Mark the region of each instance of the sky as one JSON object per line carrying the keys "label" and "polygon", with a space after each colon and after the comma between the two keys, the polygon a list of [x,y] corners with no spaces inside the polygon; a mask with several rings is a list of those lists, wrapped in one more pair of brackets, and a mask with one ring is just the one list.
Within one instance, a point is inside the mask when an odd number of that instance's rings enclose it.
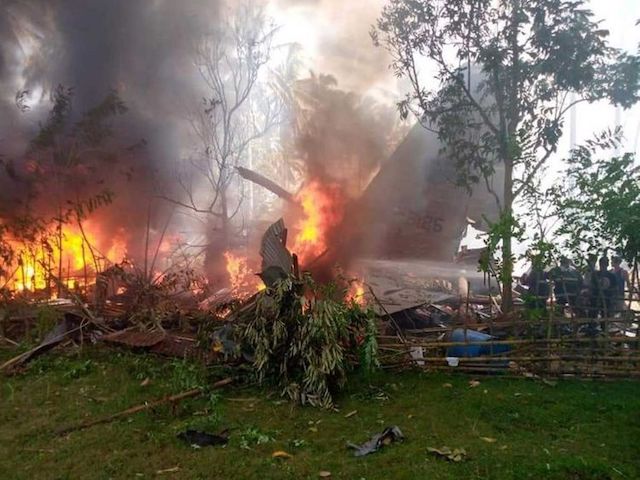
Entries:
{"label": "sky", "polygon": [[[622,126],[625,134],[625,150],[637,153],[640,146],[640,106],[636,106],[628,110],[619,110],[609,105],[603,103],[594,105],[581,105],[576,108],[575,116],[576,120],[576,140],[578,144],[596,132],[610,126],[618,124]],[[628,50],[635,51],[640,47],[640,26],[635,25],[636,21],[640,20],[640,0],[591,0],[591,7],[595,14],[596,18],[602,18],[604,27],[610,30],[610,41],[613,46]],[[570,145],[569,135],[565,135],[563,144],[565,153]]]}

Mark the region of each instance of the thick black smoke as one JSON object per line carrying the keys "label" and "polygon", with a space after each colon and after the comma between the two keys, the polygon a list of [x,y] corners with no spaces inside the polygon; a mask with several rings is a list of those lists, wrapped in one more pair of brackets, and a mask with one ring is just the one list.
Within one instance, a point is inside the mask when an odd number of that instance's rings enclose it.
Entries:
{"label": "thick black smoke", "polygon": [[[171,165],[184,153],[187,104],[198,101],[198,77],[193,66],[193,51],[199,38],[214,28],[218,17],[218,0],[3,0],[0,4],[0,155],[18,162],[38,129],[39,123],[45,120],[51,105],[44,100],[57,85],[73,88],[73,114],[75,119],[101,101],[110,90],[116,89],[128,108],[128,113],[119,120],[116,132],[123,144],[146,140],[146,149],[136,157],[135,169],[138,177],[134,186],[127,186],[125,176],[115,178],[116,201],[120,208],[111,208],[105,220],[107,228],[144,226],[149,195],[155,186],[170,184]],[[25,90],[29,92],[23,99],[31,111],[21,111],[16,105],[16,93]]]}

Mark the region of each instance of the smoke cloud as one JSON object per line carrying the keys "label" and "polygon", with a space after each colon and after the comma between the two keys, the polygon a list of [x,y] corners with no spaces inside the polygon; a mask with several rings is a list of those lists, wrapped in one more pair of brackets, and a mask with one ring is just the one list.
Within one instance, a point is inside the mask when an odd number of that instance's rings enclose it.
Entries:
{"label": "smoke cloud", "polygon": [[[119,144],[131,144],[145,139],[147,148],[137,154],[134,163],[101,174],[110,177],[118,207],[107,209],[100,221],[102,230],[115,231],[124,227],[135,237],[146,223],[148,198],[155,184],[169,184],[173,163],[184,154],[187,123],[185,105],[198,101],[198,79],[193,69],[193,49],[199,38],[215,27],[219,12],[218,2],[209,0],[156,0],[150,1],[108,0],[5,0],[0,7],[0,132],[0,152],[4,157],[18,162],[49,112],[48,94],[59,84],[73,89],[73,119],[78,120],[82,114],[99,103],[112,90],[116,90],[129,110],[117,122],[116,133]],[[18,91],[29,91],[22,99],[30,111],[20,111],[15,100]],[[124,185],[134,172],[135,186]],[[4,197],[3,203],[12,201]]]}
{"label": "smoke cloud", "polygon": [[[223,7],[222,0],[5,0],[0,5],[0,156],[19,161],[50,110],[49,94],[58,85],[73,88],[73,115],[75,119],[100,102],[111,89],[116,90],[128,108],[128,112],[118,120],[117,139],[121,144],[130,144],[145,138],[147,148],[136,156],[134,164],[104,173],[116,187],[115,205],[100,214],[100,228],[106,232],[125,231],[142,246],[150,195],[157,185],[174,186],[176,163],[194,152],[187,111],[199,104],[204,92],[193,59],[196,43],[219,25]],[[387,68],[389,59],[385,50],[374,47],[369,36],[370,25],[374,23],[385,0],[359,0],[345,3],[337,0],[273,0],[267,3],[267,14],[275,8],[274,22],[282,25],[282,34],[293,28],[286,41],[302,43],[307,59],[305,67],[318,73],[334,75],[340,86],[328,95],[334,102],[358,98],[354,105],[320,105],[313,132],[319,135],[318,139],[302,138],[298,146],[308,153],[307,160],[331,158],[339,165],[346,154],[368,169],[381,161],[380,154],[388,147],[385,132],[391,129],[393,112],[381,111],[364,100],[364,94],[393,89],[395,80]],[[323,127],[327,125],[344,126],[345,133],[320,152],[313,141],[327,142],[327,133]],[[168,203],[162,203],[152,224],[161,229],[168,214]],[[30,110],[22,112],[16,105],[16,92],[29,91],[21,100]],[[135,181],[129,182],[129,166],[135,170]],[[12,202],[0,194],[0,202],[10,206]],[[7,193],[4,182],[0,174],[0,189]],[[358,184],[349,189],[358,192],[364,185]],[[356,151],[340,152],[345,145]],[[349,96],[348,92],[358,92],[357,97]]]}
{"label": "smoke cloud", "polygon": [[[340,0],[276,0],[276,4],[292,22],[292,38],[313,50],[310,65],[319,73],[334,75],[344,89],[360,92],[378,90],[378,94],[385,94],[388,89],[395,89],[396,81],[388,67],[391,58],[386,50],[374,46],[370,37],[370,28],[376,21],[386,0],[352,0],[347,2]],[[304,35],[305,30],[313,32],[312,44],[308,45],[309,35]]]}

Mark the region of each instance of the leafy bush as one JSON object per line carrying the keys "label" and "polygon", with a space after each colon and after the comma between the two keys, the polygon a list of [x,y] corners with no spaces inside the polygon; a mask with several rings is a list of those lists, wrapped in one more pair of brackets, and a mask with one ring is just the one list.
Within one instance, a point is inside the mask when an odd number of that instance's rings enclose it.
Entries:
{"label": "leafy bush", "polygon": [[271,435],[266,433],[255,427],[249,427],[241,432],[240,437],[240,447],[244,449],[251,449],[251,447],[268,443],[272,442],[276,439]]}
{"label": "leafy bush", "polygon": [[307,274],[301,279],[290,276],[281,281],[274,287],[258,294],[255,300],[235,313],[239,343],[253,351],[253,364],[260,382],[270,381],[282,388],[282,394],[300,403],[329,408],[333,406],[333,394],[345,384],[348,369],[360,360],[364,368],[369,369],[377,364],[375,332],[372,312],[364,310],[354,302],[344,303],[340,294],[333,285],[319,286]]}

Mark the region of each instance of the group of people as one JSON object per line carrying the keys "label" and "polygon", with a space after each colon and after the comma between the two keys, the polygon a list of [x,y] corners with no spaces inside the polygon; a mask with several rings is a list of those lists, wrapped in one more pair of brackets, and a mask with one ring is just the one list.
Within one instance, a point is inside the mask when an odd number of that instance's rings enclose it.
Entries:
{"label": "group of people", "polygon": [[622,259],[616,256],[612,257],[612,266],[610,270],[609,257],[605,254],[599,260],[595,254],[588,257],[586,269],[582,272],[566,257],[562,257],[558,265],[548,271],[534,267],[522,279],[522,284],[528,288],[524,296],[527,309],[545,309],[552,291],[556,305],[564,309],[569,309],[576,315],[590,318],[609,317],[622,312],[625,308],[625,292],[629,282],[629,272],[622,267]]}

